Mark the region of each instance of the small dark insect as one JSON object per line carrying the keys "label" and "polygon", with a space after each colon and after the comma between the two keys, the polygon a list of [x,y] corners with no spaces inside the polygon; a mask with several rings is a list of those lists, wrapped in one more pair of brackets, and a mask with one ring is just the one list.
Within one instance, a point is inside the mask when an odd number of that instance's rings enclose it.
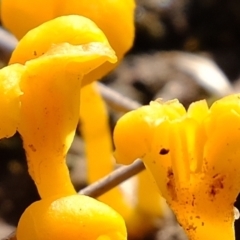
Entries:
{"label": "small dark insect", "polygon": [[170,150],[168,149],[162,148],[159,153],[160,155],[164,155],[168,154]]}

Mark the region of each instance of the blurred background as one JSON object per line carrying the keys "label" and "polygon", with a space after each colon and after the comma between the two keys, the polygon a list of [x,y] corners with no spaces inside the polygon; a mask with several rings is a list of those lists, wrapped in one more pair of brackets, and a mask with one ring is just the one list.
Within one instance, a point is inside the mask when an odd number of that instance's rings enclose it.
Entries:
{"label": "blurred background", "polygon": [[[232,92],[238,92],[240,88],[240,0],[234,0],[137,0],[137,5],[135,18],[136,34],[134,45],[118,68],[103,79],[104,84],[122,94],[142,104],[147,104],[152,100],[158,98],[169,99],[178,98],[186,107],[193,101],[205,98],[210,102]],[[16,225],[21,214],[28,205],[39,198],[37,191],[27,172],[25,155],[19,135],[15,135],[13,138],[0,140],[0,239],[12,231]],[[68,162],[73,182],[78,191],[86,185],[86,168],[84,160],[83,145],[81,138],[81,133],[77,133],[75,140],[68,156]],[[175,240],[186,239],[173,217],[162,219],[160,224],[140,239],[153,240]],[[109,106],[110,123],[112,128],[120,115]],[[8,58],[8,50],[0,46],[0,56],[1,64],[3,67]],[[236,221],[236,239],[240,240],[240,221]],[[240,201],[237,201],[236,206],[240,208]],[[0,34],[0,42],[4,39]]]}

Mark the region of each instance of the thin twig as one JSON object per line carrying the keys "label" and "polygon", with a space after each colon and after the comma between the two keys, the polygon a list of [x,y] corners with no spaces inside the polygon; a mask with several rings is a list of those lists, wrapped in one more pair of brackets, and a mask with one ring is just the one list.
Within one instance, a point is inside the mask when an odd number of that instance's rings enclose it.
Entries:
{"label": "thin twig", "polygon": [[108,105],[119,112],[127,112],[138,108],[141,107],[141,104],[127,97],[126,97],[112,89],[99,82],[98,81],[98,86],[100,90],[101,94]]}
{"label": "thin twig", "polygon": [[119,168],[106,176],[85,188],[80,191],[79,194],[83,194],[92,197],[96,198],[100,196],[118,185],[131,177],[144,170],[145,169],[144,165],[141,160],[136,160],[134,163],[128,166],[124,166]]}
{"label": "thin twig", "polygon": [[5,62],[7,64],[9,60],[13,50],[14,50],[16,45],[17,45],[17,41],[15,37],[11,34],[2,28],[0,26],[0,44],[1,60]]}

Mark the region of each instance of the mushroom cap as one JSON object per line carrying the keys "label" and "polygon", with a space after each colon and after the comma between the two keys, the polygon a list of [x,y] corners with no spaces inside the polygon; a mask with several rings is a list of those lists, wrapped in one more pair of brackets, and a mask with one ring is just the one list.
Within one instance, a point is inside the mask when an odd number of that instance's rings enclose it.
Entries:
{"label": "mushroom cap", "polygon": [[67,240],[95,240],[93,239],[102,240],[127,240],[125,222],[120,215],[108,206],[92,198],[78,194],[56,199],[56,197],[48,198],[35,202],[26,209],[19,222],[17,230],[17,240]]}

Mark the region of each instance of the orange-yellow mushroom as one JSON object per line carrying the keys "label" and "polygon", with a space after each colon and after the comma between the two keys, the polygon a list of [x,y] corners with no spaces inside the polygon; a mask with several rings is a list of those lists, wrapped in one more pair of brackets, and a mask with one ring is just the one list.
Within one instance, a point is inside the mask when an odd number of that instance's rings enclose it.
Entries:
{"label": "orange-yellow mushroom", "polygon": [[81,101],[80,116],[80,130],[85,142],[85,148],[87,160],[87,179],[88,183],[92,183],[98,180],[113,171],[114,165],[114,160],[112,154],[112,148],[111,133],[109,123],[108,114],[107,110],[106,105],[100,94],[96,82],[85,86],[81,90]]}
{"label": "orange-yellow mushroom", "polygon": [[[75,192],[69,179],[67,182],[69,173],[65,164],[65,157],[74,136],[79,117],[80,92],[82,77],[106,61],[116,61],[116,57],[108,44],[104,35],[91,20],[78,16],[66,16],[58,18],[46,23],[31,31],[22,39],[13,54],[11,62],[21,62],[26,69],[21,76],[20,88],[23,93],[20,97],[21,107],[20,116],[20,120],[17,128],[23,138],[24,145],[27,155],[30,174],[36,183],[41,196],[50,196],[54,193],[71,194]],[[27,47],[31,42],[33,47],[35,41],[44,43],[41,45],[36,45],[32,53],[34,56],[34,51],[42,55],[30,60],[24,54]],[[44,42],[45,38],[45,33],[50,31],[54,27],[56,35]],[[66,43],[60,35],[61,29],[65,29],[66,37]],[[83,40],[80,38],[81,34],[89,36]],[[49,175],[53,175],[51,181],[49,181]],[[66,191],[62,190],[66,187]]]}
{"label": "orange-yellow mushroom", "polygon": [[17,230],[17,239],[20,240],[78,240],[127,240],[127,235],[125,225],[123,220],[119,214],[106,205],[96,200],[86,196],[78,195],[73,195],[64,197],[56,199],[51,197],[35,202],[26,209],[20,219]]}
{"label": "orange-yellow mushroom", "polygon": [[[0,70],[0,87],[2,91],[0,95],[0,105],[3,109],[8,107],[8,114],[3,114],[1,121],[1,137],[8,137],[19,131],[22,137],[27,157],[29,172],[35,183],[43,200],[34,203],[26,209],[22,216],[17,229],[17,240],[53,240],[68,239],[75,240],[79,239],[94,240],[122,240],[126,239],[126,229],[123,219],[113,210],[104,204],[85,196],[77,195],[71,183],[68,170],[65,161],[66,154],[72,142],[79,119],[80,89],[83,76],[107,61],[116,62],[116,57],[103,34],[91,20],[78,16],[64,16],[45,23],[27,34],[20,43],[13,55],[14,62],[18,62],[18,58],[25,49],[26,45],[34,39],[40,41],[44,35],[41,31],[48,32],[48,27],[55,27],[56,32],[65,26],[66,34],[76,36],[81,35],[82,31],[89,36],[85,42],[68,39],[59,41],[51,39],[51,43],[43,45],[44,49],[40,56],[10,65]],[[38,47],[34,48],[36,52],[40,52]]]}
{"label": "orange-yellow mushroom", "polygon": [[240,190],[240,164],[239,160],[240,154],[240,94],[229,96],[217,101],[209,108],[204,100],[191,104],[187,112],[177,100],[166,102],[157,101],[128,113],[119,120],[116,126],[114,134],[114,140],[116,148],[115,156],[119,163],[129,164],[137,158],[142,158],[148,170],[153,176],[162,195],[175,213],[179,222],[182,226],[191,240],[234,239],[234,214],[233,205]]}

